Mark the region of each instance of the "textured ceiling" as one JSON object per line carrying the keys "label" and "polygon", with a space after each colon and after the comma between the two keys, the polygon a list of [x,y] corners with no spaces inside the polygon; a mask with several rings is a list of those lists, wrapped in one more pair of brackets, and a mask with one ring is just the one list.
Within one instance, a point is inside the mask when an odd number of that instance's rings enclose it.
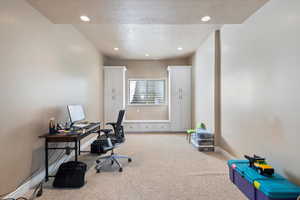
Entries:
{"label": "textured ceiling", "polygon": [[[26,0],[36,9],[54,23],[63,24],[72,24],[90,40],[104,55],[112,57],[127,59],[162,59],[187,56],[197,50],[206,37],[222,24],[232,24],[241,23],[258,9],[265,4],[268,0]],[[211,21],[204,25],[200,18],[207,15],[211,16]],[[86,23],[80,21],[80,15],[86,15],[90,17],[91,21]],[[120,51],[114,51],[113,47],[118,47]],[[183,47],[182,51],[177,50],[178,47]],[[149,53],[149,58],[144,55]]]}
{"label": "textured ceiling", "polygon": [[[179,57],[187,56],[195,51],[212,31],[219,27],[215,25],[106,25],[85,24],[81,25],[73,25],[82,33],[91,41],[92,41],[103,54],[112,57],[131,59],[161,59]],[[113,47],[118,47],[120,51],[114,51]],[[178,47],[183,47],[182,51],[177,50]],[[146,57],[145,54],[149,54],[149,57]]]}
{"label": "textured ceiling", "polygon": [[53,23],[70,24],[74,24],[81,23],[79,19],[79,15],[87,15],[92,19],[91,23],[102,24],[155,24],[197,24],[201,23],[201,17],[208,15],[212,16],[211,24],[230,24],[241,23],[265,3],[269,0],[27,0],[34,7],[50,19]]}

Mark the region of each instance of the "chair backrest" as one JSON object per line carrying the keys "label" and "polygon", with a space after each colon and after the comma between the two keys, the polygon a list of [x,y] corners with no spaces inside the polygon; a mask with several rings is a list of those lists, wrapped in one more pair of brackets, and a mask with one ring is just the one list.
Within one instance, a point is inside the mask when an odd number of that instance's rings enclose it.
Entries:
{"label": "chair backrest", "polygon": [[116,123],[116,125],[114,129],[115,134],[117,138],[120,141],[118,142],[123,142],[124,140],[125,135],[124,134],[124,130],[122,124],[124,118],[125,112],[125,110],[120,110],[119,112],[118,119]]}
{"label": "chair backrest", "polygon": [[120,110],[118,115],[118,119],[116,125],[118,127],[120,127],[122,124],[123,119],[125,114],[125,110]]}

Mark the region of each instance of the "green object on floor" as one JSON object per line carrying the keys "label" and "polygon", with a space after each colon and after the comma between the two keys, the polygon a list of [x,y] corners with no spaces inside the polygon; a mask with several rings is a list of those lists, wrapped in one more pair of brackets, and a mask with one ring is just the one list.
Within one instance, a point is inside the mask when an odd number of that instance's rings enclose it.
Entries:
{"label": "green object on floor", "polygon": [[189,144],[191,141],[191,134],[196,132],[196,130],[194,129],[189,129],[188,131],[187,129],[186,139],[189,140]]}
{"label": "green object on floor", "polygon": [[186,131],[188,132],[186,133],[191,134],[196,132],[196,130],[194,129],[190,129]]}
{"label": "green object on floor", "polygon": [[189,129],[188,128],[186,137],[189,141],[190,144],[191,141],[191,135],[192,133],[196,133],[196,130],[197,129],[202,129],[206,130],[206,125],[203,123],[199,123],[201,124],[197,124],[196,128],[196,129],[191,129]]}
{"label": "green object on floor", "polygon": [[201,122],[200,127],[196,127],[199,128],[206,130],[206,126],[203,122],[202,124]]}

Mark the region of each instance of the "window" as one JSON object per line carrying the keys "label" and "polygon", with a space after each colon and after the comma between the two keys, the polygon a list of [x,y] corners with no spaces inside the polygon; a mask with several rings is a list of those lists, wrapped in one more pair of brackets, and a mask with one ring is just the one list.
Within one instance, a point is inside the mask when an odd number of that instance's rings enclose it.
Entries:
{"label": "window", "polygon": [[140,105],[138,104],[147,105],[159,105],[164,104],[166,103],[165,86],[165,80],[144,80],[146,79],[140,80],[135,80],[129,80],[129,104],[132,105]]}

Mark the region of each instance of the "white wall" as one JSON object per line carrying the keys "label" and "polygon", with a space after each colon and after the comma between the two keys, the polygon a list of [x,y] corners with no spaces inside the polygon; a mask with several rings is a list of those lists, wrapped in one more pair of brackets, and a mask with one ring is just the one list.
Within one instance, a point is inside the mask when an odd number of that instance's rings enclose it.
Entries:
{"label": "white wall", "polygon": [[214,131],[215,122],[214,121],[214,90],[215,56],[215,47],[214,49],[215,41],[214,34],[211,34],[208,38],[195,53],[192,58],[192,89],[193,93],[192,104],[192,109],[193,115],[192,121],[193,127],[202,122],[206,124],[207,128],[212,131]]}
{"label": "white wall", "polygon": [[92,44],[85,39],[72,25],[55,25],[35,10],[24,0],[0,0],[0,7],[0,121],[0,178],[0,194],[11,192],[25,179],[33,172],[42,168],[44,159],[43,142],[38,136],[47,132],[49,117],[55,117],[61,120],[66,120],[66,104],[83,104],[86,109],[88,118],[92,120],[101,120],[103,112],[102,91],[102,58]]}
{"label": "white wall", "polygon": [[300,73],[300,11],[300,0],[271,0],[262,8],[245,22],[241,25],[226,25],[222,30],[222,130],[223,139],[222,146],[236,155],[251,154],[255,153],[266,157],[275,168],[278,171],[282,173],[292,180],[300,184],[300,165],[299,152],[300,136],[299,132],[300,128],[300,95],[299,91],[300,87],[300,81],[299,77]]}

